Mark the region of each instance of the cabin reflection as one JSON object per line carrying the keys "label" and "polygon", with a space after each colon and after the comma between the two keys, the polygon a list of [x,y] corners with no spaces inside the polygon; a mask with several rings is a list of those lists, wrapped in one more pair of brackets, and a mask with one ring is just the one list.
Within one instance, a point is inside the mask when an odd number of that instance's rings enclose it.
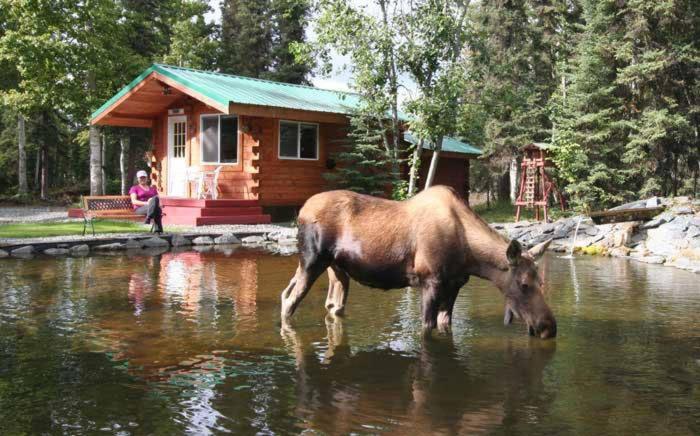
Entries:
{"label": "cabin reflection", "polygon": [[210,252],[204,253],[190,251],[177,253],[167,253],[151,257],[138,256],[119,258],[121,276],[104,284],[118,293],[126,270],[127,296],[130,310],[107,311],[99,322],[103,344],[113,344],[116,359],[129,361],[131,366],[138,368],[141,376],[162,378],[171,372],[161,369],[186,370],[192,364],[208,360],[212,350],[231,349],[237,337],[257,329],[258,311],[258,258],[247,254]]}

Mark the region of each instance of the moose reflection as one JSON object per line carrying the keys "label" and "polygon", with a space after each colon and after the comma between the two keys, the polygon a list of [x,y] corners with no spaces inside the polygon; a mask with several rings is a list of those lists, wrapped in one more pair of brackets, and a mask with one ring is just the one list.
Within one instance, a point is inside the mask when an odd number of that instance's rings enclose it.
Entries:
{"label": "moose reflection", "polygon": [[516,239],[509,242],[472,211],[451,188],[437,186],[423,191],[411,199],[403,202],[392,201],[346,191],[329,191],[311,197],[299,212],[299,264],[295,274],[281,296],[281,317],[285,323],[293,314],[314,283],[325,270],[329,275],[329,285],[325,308],[336,316],[344,311],[348,295],[350,278],[373,288],[392,289],[410,286],[422,290],[422,318],[424,329],[428,332],[437,326],[441,330],[447,330],[452,322],[452,312],[460,289],[472,275],[489,280],[500,289],[506,299],[504,323],[510,324],[514,316],[524,320],[530,334],[545,339],[557,336],[556,321],[542,294],[542,286],[534,261],[543,254],[550,241],[545,242],[524,253]]}
{"label": "moose reflection", "polygon": [[[556,352],[556,342],[526,342],[509,340],[495,343],[486,343],[478,349],[479,361],[460,354],[451,333],[437,340],[428,340],[411,352],[393,350],[390,346],[353,351],[341,318],[328,316],[326,320],[327,334],[326,352],[318,354],[316,338],[303,336],[288,325],[282,331],[287,348],[296,359],[296,414],[305,418],[310,428],[332,428],[341,435],[364,429],[393,430],[390,422],[400,422],[405,431],[415,434],[469,434],[487,432],[500,428],[509,420],[524,412],[523,404],[530,402],[538,404],[527,411],[529,420],[536,420],[538,415],[545,416],[548,412],[543,405],[543,397],[549,398],[545,405],[554,401],[554,394],[546,393],[542,374]],[[377,421],[374,410],[384,410],[386,416]]]}

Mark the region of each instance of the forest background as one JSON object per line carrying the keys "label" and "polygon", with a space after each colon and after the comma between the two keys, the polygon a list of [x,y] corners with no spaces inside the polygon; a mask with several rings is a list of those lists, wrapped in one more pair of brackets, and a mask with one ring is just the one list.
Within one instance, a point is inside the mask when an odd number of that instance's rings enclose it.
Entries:
{"label": "forest background", "polygon": [[[602,208],[645,195],[698,195],[700,167],[700,0],[603,0],[389,1],[345,2],[329,0],[222,0],[220,24],[206,19],[211,6],[204,0],[0,0],[0,197],[21,203],[38,199],[65,201],[86,193],[119,193],[130,183],[150,144],[150,133],[145,130],[88,126],[89,114],[151,64],[156,62],[306,85],[313,76],[331,73],[334,52],[349,58],[350,86],[363,97],[363,106],[352,118],[351,143],[338,159],[354,161],[353,174],[345,174],[333,183],[371,193],[388,180],[395,185],[395,197],[403,197],[410,184],[391,170],[403,158],[415,163],[415,151],[385,142],[396,128],[398,109],[412,116],[412,130],[438,148],[443,135],[455,136],[484,150],[484,155],[471,170],[471,189],[502,199],[513,197],[520,147],[531,142],[553,143],[557,180],[577,208]],[[414,90],[399,104],[401,89]]]}

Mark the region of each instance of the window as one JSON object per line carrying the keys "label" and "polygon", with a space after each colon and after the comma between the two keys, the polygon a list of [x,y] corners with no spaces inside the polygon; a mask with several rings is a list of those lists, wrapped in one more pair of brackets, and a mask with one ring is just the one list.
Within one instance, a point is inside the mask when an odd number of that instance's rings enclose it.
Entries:
{"label": "window", "polygon": [[318,160],[318,124],[303,123],[286,121],[280,121],[279,142],[279,157],[282,159],[293,159]]}
{"label": "window", "polygon": [[224,115],[201,115],[201,159],[202,163],[237,163],[238,143],[238,120],[236,116]]}

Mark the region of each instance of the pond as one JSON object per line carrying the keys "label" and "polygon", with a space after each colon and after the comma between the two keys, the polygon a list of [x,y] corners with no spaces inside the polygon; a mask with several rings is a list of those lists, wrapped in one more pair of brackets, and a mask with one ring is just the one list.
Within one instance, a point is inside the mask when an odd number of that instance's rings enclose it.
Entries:
{"label": "pond", "polygon": [[0,434],[32,433],[199,434],[230,432],[236,434],[283,434],[307,432],[314,434],[566,434],[700,434],[700,276],[676,269],[606,258],[580,257],[572,261],[549,255],[540,263],[549,303],[557,317],[559,336],[548,342],[528,337],[522,324],[503,327],[503,299],[490,283],[473,278],[457,299],[452,334],[421,338],[418,294],[411,290],[377,291],[352,283],[345,319],[325,318],[325,276],[319,280],[295,314],[293,329],[280,333],[279,296],[295,269],[297,259],[241,249],[233,252],[191,252],[56,259],[6,260],[0,262]]}

